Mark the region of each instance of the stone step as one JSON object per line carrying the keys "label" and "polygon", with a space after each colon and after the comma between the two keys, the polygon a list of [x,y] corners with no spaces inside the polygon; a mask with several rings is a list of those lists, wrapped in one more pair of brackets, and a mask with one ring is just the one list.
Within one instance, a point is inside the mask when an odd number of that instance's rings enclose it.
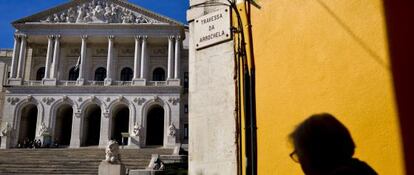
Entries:
{"label": "stone step", "polygon": [[[16,149],[0,150],[0,174],[20,174],[24,175],[35,174],[80,174],[97,174],[99,164],[105,157],[105,150],[98,148],[63,149],[46,149],[42,148],[40,149]],[[151,158],[151,154],[172,155],[172,149],[148,148],[143,149],[121,149],[120,152],[122,161],[128,169],[141,169],[147,166]]]}

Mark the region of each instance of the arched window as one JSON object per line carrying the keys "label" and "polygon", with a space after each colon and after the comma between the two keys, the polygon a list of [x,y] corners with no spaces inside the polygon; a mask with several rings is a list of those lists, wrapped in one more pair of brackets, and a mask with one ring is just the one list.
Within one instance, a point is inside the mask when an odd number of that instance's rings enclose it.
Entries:
{"label": "arched window", "polygon": [[36,76],[36,80],[42,80],[44,78],[45,74],[45,67],[42,67],[38,69]]}
{"label": "arched window", "polygon": [[106,77],[106,69],[102,67],[100,67],[96,69],[95,74],[95,81],[104,81]]}
{"label": "arched window", "polygon": [[126,67],[122,69],[121,74],[121,81],[131,81],[133,76],[133,72],[132,69],[131,69],[127,67]]}
{"label": "arched window", "polygon": [[165,81],[165,71],[161,68],[156,68],[153,72],[153,81]]}
{"label": "arched window", "polygon": [[74,67],[70,69],[69,74],[68,80],[72,81],[77,80],[77,79],[79,75],[79,69],[77,69]]}

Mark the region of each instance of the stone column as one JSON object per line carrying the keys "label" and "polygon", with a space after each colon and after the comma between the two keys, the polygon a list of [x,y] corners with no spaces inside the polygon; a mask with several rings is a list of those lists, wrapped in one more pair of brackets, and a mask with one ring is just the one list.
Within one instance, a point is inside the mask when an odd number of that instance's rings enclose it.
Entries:
{"label": "stone column", "polygon": [[177,36],[175,39],[175,60],[174,75],[174,79],[179,79],[180,77],[180,63],[181,57],[180,59],[181,43],[180,36]]}
{"label": "stone column", "polygon": [[107,68],[105,82],[104,81],[105,86],[110,86],[112,83],[112,70],[113,54],[113,44],[114,36],[112,35],[110,36],[108,36],[108,46],[107,63]]}
{"label": "stone column", "polygon": [[27,37],[26,35],[22,35],[21,38],[21,45],[19,55],[19,59],[17,71],[17,75],[16,78],[18,79],[22,79],[24,72],[24,68],[26,56],[26,49],[27,41]]}
{"label": "stone column", "polygon": [[51,79],[55,79],[55,80],[57,79],[56,75],[57,77],[57,72],[60,56],[60,35],[56,35],[55,38],[54,52],[52,64],[50,76]]}
{"label": "stone column", "polygon": [[53,35],[49,35],[48,38],[48,45],[46,58],[45,65],[45,73],[43,79],[45,79],[49,78],[50,70],[50,64],[53,54],[53,41],[54,37]]}
{"label": "stone column", "polygon": [[107,145],[108,144],[111,130],[110,129],[109,121],[111,118],[110,114],[106,111],[106,112],[103,111],[102,113],[100,126],[100,130],[99,147],[101,148],[105,148]]}
{"label": "stone column", "polygon": [[79,111],[74,112],[73,114],[72,127],[71,133],[70,146],[68,147],[73,148],[79,148],[81,145],[81,141],[82,139],[81,135],[81,131],[85,132],[81,128],[83,123],[81,119],[82,113]]}
{"label": "stone column", "polygon": [[141,63],[140,67],[141,65],[140,79],[147,79],[147,57],[146,52],[147,52],[146,50],[147,36],[143,36],[142,38],[141,53]]}
{"label": "stone column", "polygon": [[134,72],[133,79],[135,80],[139,78],[139,74],[140,62],[141,51],[140,44],[140,36],[135,36],[135,44],[134,61]]}
{"label": "stone column", "polygon": [[16,70],[17,66],[16,64],[19,57],[20,42],[20,37],[18,35],[14,35],[14,43],[13,54],[12,58],[11,67],[10,78],[15,78],[16,76]]}
{"label": "stone column", "polygon": [[87,42],[87,35],[83,35],[82,37],[81,35],[82,42],[81,49],[81,53],[80,57],[81,61],[80,60],[79,76],[77,82],[78,85],[83,85],[85,80],[84,79],[85,74],[84,72],[86,67],[85,66],[86,60]]}
{"label": "stone column", "polygon": [[172,77],[173,75],[173,63],[174,55],[173,57],[174,52],[173,45],[174,38],[173,36],[169,36],[168,39],[168,63],[167,78],[168,80],[174,78]]}

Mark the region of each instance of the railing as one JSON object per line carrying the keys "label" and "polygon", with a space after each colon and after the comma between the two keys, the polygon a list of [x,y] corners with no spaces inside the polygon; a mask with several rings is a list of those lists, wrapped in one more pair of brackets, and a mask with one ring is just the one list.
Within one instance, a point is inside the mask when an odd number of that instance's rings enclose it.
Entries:
{"label": "railing", "polygon": [[88,82],[84,85],[98,86],[104,86],[104,81],[86,81]]}
{"label": "railing", "polygon": [[26,86],[41,86],[42,85],[42,81],[32,80],[28,80],[30,81],[23,81],[23,85]]}
{"label": "railing", "polygon": [[132,85],[132,81],[115,81],[114,80],[113,85],[118,86],[131,86]]}
{"label": "railing", "polygon": [[167,84],[167,82],[165,81],[148,81],[147,84],[147,86],[166,86]]}
{"label": "railing", "polygon": [[[62,80],[58,80],[57,83],[58,86],[78,86],[77,81]],[[43,86],[43,85],[42,81],[36,80],[31,80],[27,81],[23,81],[22,85],[25,86]],[[111,85],[112,86],[133,86],[133,82],[131,81],[113,81]],[[148,81],[146,84],[146,86],[168,86],[167,81]],[[87,81],[81,86],[103,86],[105,85],[104,81],[94,81],[90,80],[92,81]]]}
{"label": "railing", "polygon": [[58,85],[65,86],[76,86],[76,83],[78,82],[74,81],[69,81],[61,80],[63,81],[58,81]]}

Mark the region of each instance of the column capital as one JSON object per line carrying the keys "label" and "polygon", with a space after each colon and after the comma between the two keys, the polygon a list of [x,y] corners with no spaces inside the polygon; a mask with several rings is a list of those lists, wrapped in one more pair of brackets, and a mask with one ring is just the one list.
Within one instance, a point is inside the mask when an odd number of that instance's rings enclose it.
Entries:
{"label": "column capital", "polygon": [[54,35],[55,39],[58,39],[56,40],[60,39],[61,35]]}
{"label": "column capital", "polygon": [[116,37],[114,35],[110,35],[107,37],[109,40],[112,40]]}
{"label": "column capital", "polygon": [[14,34],[14,39],[19,39],[21,36],[18,34]]}
{"label": "column capital", "polygon": [[140,35],[136,35],[133,37],[137,40],[141,39],[142,37]]}
{"label": "column capital", "polygon": [[172,35],[170,36],[168,36],[169,41],[170,40],[172,40],[176,37]]}
{"label": "column capital", "polygon": [[176,41],[177,40],[181,40],[181,36],[177,35],[179,36],[175,36]]}
{"label": "column capital", "polygon": [[88,35],[82,35],[81,38],[82,39],[84,40],[88,39]]}
{"label": "column capital", "polygon": [[19,37],[22,39],[26,40],[28,37],[26,34],[19,34]]}
{"label": "column capital", "polygon": [[149,37],[146,35],[144,35],[140,37],[144,40],[145,40]]}
{"label": "column capital", "polygon": [[48,35],[47,37],[49,40],[53,40],[54,39],[54,35]]}

